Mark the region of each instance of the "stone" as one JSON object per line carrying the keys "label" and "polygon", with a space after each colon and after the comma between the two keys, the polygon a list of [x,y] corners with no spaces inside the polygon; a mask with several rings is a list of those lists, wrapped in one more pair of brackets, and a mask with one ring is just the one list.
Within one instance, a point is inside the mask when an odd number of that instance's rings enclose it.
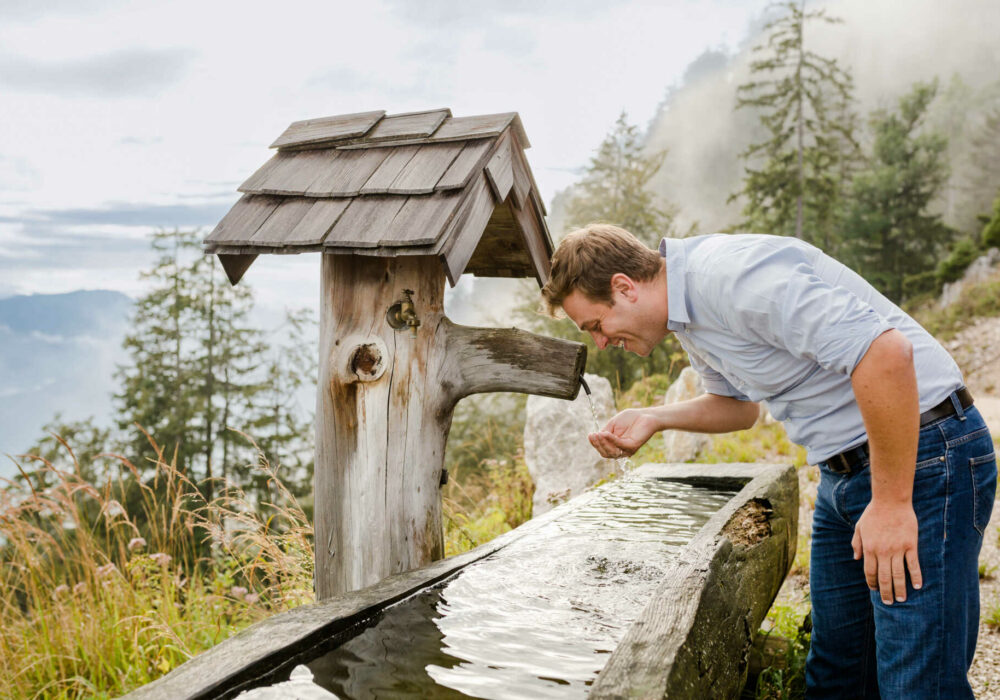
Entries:
{"label": "stone", "polygon": [[[581,493],[587,488],[616,469],[615,461],[602,458],[589,442],[587,435],[594,431],[594,416],[586,394],[582,389],[574,401],[569,401],[533,395],[527,400],[524,436],[524,455],[526,464],[535,484],[533,516],[546,512],[560,503]],[[603,427],[616,412],[611,385],[606,378],[586,373],[585,379],[592,392],[599,425]]]}
{"label": "stone", "polygon": [[997,271],[997,266],[1000,261],[1000,248],[991,248],[984,254],[971,263],[964,273],[962,278],[952,283],[946,283],[943,287],[941,295],[938,302],[939,308],[943,309],[957,301],[965,287],[985,281],[995,275]]}
{"label": "stone", "polygon": [[[672,430],[668,430],[663,432],[664,448],[664,458],[666,462],[686,462],[693,461],[699,453],[708,448],[711,440],[710,435]],[[663,405],[667,405],[694,398],[705,393],[703,383],[699,374],[692,367],[686,367],[681,372],[679,376],[669,388],[666,393]]]}

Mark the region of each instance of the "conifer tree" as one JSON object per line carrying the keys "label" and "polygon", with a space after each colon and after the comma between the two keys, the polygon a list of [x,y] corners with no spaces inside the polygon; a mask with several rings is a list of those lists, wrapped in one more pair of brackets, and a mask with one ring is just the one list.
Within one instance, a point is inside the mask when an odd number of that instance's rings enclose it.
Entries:
{"label": "conifer tree", "polygon": [[856,118],[852,113],[853,85],[851,75],[834,61],[809,50],[805,40],[806,24],[812,21],[836,23],[840,20],[827,16],[824,10],[806,12],[804,0],[800,4],[791,1],[780,4],[783,14],[765,25],[767,40],[753,50],[761,56],[750,63],[752,79],[738,87],[737,109],[751,108],[758,111],[765,138],[749,146],[741,155],[746,164],[742,190],[730,196],[730,201],[742,197],[744,201],[742,227],[757,232],[791,235],[831,248],[835,245],[833,230],[836,209],[858,151],[854,133]]}
{"label": "conifer tree", "polygon": [[850,202],[846,209],[842,224],[845,239],[844,260],[891,299],[897,302],[912,294],[925,291],[917,280],[932,280],[937,261],[954,234],[929,207],[947,178],[946,139],[939,134],[922,129],[927,110],[936,93],[937,84],[918,84],[908,94],[899,99],[897,111],[876,110],[871,116],[870,123],[874,139],[872,153],[865,167],[856,174],[852,182]]}
{"label": "conifer tree", "polygon": [[623,111],[616,121],[612,130],[601,143],[591,160],[582,179],[575,187],[576,192],[568,205],[567,224],[573,228],[578,228],[594,222],[610,223],[624,228],[648,245],[654,248],[662,237],[670,235],[676,208],[671,205],[659,206],[647,185],[662,166],[667,155],[665,151],[650,155],[643,154],[641,135],[637,127],[628,123],[627,116]]}

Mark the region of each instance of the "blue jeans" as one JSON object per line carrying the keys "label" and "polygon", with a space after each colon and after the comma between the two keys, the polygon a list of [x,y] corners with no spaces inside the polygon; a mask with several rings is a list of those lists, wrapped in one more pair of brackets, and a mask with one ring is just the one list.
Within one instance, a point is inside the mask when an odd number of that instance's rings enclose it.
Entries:
{"label": "blue jeans", "polygon": [[919,590],[912,589],[907,571],[907,600],[886,605],[866,584],[862,560],[854,560],[851,543],[854,527],[871,498],[869,465],[864,463],[849,475],[837,474],[822,467],[813,525],[810,577],[813,629],[806,668],[807,698],[948,698],[974,698],[966,676],[975,651],[979,622],[978,558],[984,529],[990,518],[996,492],[997,470],[992,437],[974,406],[958,414],[935,421],[920,430],[912,503],[918,520],[918,558],[925,585]]}

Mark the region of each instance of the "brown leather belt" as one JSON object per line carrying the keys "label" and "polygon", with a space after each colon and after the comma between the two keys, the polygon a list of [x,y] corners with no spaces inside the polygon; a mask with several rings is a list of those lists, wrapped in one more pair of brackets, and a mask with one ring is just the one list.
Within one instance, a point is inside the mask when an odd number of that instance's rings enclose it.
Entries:
{"label": "brown leather belt", "polygon": [[[849,449],[830,458],[821,464],[834,473],[843,474],[849,474],[864,462],[868,457],[868,447],[867,442]],[[950,394],[944,401],[922,413],[920,417],[920,427],[925,426],[933,422],[957,413]],[[963,409],[973,406],[973,397],[967,388],[963,387],[953,392]]]}

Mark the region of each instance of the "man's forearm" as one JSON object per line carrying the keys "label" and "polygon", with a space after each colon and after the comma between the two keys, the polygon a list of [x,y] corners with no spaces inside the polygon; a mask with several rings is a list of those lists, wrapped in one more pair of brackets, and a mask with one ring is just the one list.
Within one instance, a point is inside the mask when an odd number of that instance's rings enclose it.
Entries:
{"label": "man's forearm", "polygon": [[898,330],[885,332],[875,340],[852,374],[852,386],[868,435],[872,474],[872,499],[876,502],[886,501],[907,502],[911,499],[919,429],[919,398],[910,343]]}
{"label": "man's forearm", "polygon": [[745,429],[751,427],[759,415],[759,404],[711,394],[705,394],[695,398],[675,403],[653,407],[647,409],[660,423],[659,431],[668,429],[704,433],[722,433]]}

